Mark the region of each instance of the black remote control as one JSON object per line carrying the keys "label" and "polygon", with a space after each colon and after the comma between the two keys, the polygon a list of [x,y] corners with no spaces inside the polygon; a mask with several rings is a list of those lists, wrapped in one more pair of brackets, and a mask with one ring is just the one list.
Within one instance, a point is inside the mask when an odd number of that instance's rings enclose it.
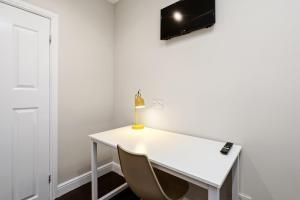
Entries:
{"label": "black remote control", "polygon": [[233,145],[233,143],[229,142],[227,142],[221,150],[220,152],[225,155],[227,155],[231,149]]}

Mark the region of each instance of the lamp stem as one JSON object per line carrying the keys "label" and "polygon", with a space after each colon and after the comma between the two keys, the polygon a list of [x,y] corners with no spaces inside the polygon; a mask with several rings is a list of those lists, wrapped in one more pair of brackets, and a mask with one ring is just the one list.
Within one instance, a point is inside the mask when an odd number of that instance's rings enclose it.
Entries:
{"label": "lamp stem", "polygon": [[135,112],[134,116],[135,114],[134,119],[134,123],[136,126],[137,122],[137,110],[135,106],[135,109],[134,114]]}

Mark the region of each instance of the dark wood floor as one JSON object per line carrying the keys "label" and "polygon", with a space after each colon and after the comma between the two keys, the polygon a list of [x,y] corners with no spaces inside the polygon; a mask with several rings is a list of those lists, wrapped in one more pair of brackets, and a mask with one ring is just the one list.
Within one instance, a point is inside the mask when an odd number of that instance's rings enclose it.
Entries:
{"label": "dark wood floor", "polygon": [[[125,182],[124,178],[113,172],[109,172],[111,173],[106,174],[103,176],[98,178],[98,194],[99,198],[114,189],[121,185]],[[88,183],[56,199],[57,200],[91,200],[91,183]],[[114,200],[138,200],[139,198],[128,188],[113,198],[111,199]]]}

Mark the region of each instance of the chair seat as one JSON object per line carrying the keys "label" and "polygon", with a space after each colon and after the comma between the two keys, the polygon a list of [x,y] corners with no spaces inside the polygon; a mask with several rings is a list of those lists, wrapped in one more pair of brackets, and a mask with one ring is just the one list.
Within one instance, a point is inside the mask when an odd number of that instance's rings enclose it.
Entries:
{"label": "chair seat", "polygon": [[159,182],[163,190],[167,196],[173,200],[178,200],[182,198],[185,195],[189,188],[189,183],[181,179],[171,175],[156,168],[153,168]]}
{"label": "chair seat", "polygon": [[118,152],[121,168],[126,181],[132,190],[136,195],[142,199],[147,200],[179,200],[187,191],[189,186],[187,182],[183,180],[168,174],[160,170],[153,168],[151,164],[146,155],[138,154],[131,153],[123,149],[118,145]]}

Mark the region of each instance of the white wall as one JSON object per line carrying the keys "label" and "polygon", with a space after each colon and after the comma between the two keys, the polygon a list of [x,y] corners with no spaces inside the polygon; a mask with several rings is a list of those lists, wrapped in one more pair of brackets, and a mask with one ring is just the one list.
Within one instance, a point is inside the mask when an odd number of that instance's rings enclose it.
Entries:
{"label": "white wall", "polygon": [[[114,9],[113,5],[104,0],[26,0],[26,1],[43,8],[54,12],[59,15],[59,78],[58,113],[59,117],[58,128],[58,182],[61,183],[84,173],[90,170],[90,149],[88,137],[89,134],[112,128],[113,100],[113,64],[114,20]],[[101,152],[101,162],[107,162],[111,160],[109,151]]]}
{"label": "white wall", "polygon": [[[300,162],[299,158],[300,124],[300,62],[299,58],[300,52],[300,2],[292,0],[243,0],[216,0],[217,22],[213,28],[195,32],[166,42],[159,40],[160,24],[160,9],[170,4],[176,0],[122,0],[116,5],[115,16],[115,112],[116,124],[119,126],[131,123],[132,119],[132,112],[133,96],[138,89],[142,89],[147,105],[144,115],[146,125],[159,128],[225,141],[229,140],[243,145],[241,179],[241,192],[249,195],[255,200],[294,200],[299,199],[298,191],[300,187]],[[152,98],[159,98],[164,100],[165,106],[162,110],[151,108]]]}

